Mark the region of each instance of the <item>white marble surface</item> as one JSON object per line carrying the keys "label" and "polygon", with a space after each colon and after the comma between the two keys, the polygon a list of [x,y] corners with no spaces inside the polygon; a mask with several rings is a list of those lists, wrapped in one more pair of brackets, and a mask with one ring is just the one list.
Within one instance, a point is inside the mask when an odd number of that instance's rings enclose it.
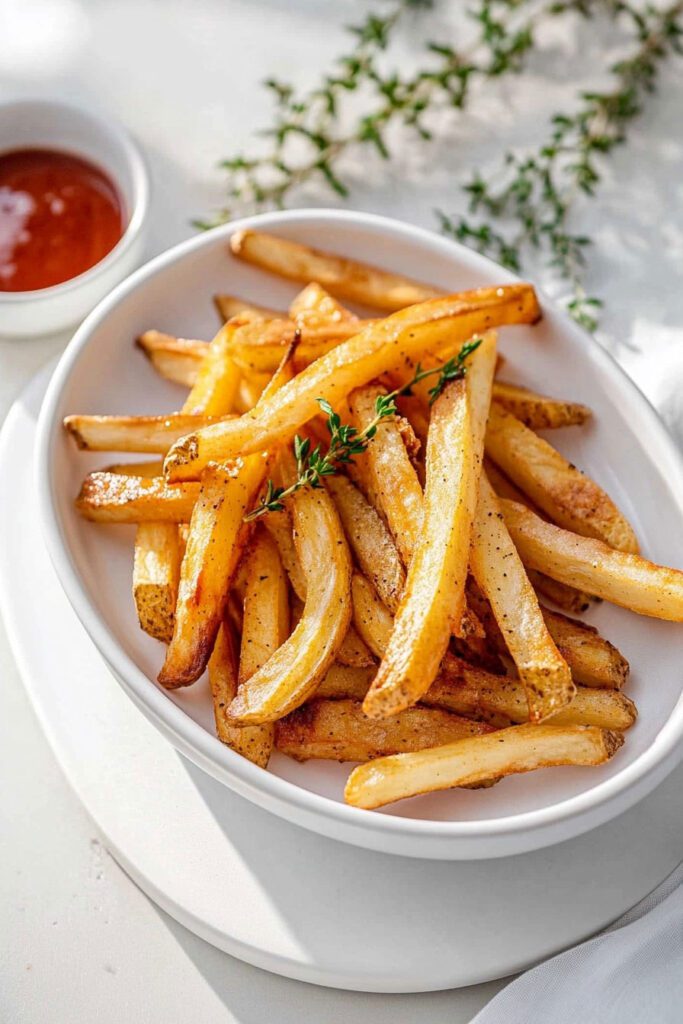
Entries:
{"label": "white marble surface", "polygon": [[[226,1022],[345,1020],[467,1022],[500,985],[496,983],[454,993],[393,997],[338,993],[289,982],[241,965],[203,943],[154,908],[108,857],[60,773],[31,713],[3,633],[0,637],[0,914],[0,1018],[14,1024],[71,1021]],[[367,5],[309,0],[99,0],[0,0],[0,96],[49,95],[89,102],[122,119],[144,143],[155,180],[150,254],[190,234],[189,219],[220,203],[220,178],[213,169],[216,160],[246,145],[251,131],[266,122],[269,103],[257,84],[267,73],[311,82],[317,68],[340,50],[342,24],[355,20]],[[683,252],[683,144],[680,109],[683,61],[665,71],[660,94],[652,100],[630,143],[614,156],[598,199],[582,212],[583,225],[598,242],[590,257],[591,288],[606,300],[602,337],[653,398],[673,405],[675,370],[682,367],[683,305],[680,276]],[[578,76],[591,75],[598,54],[613,42],[609,33],[554,31],[546,36],[547,54],[536,59],[528,76],[478,97],[471,114],[454,125],[447,141],[428,150],[405,146],[395,166],[366,161],[351,200],[356,207],[389,213],[429,227],[434,207],[456,208],[458,176],[511,141],[513,123],[526,139],[537,137],[547,115],[572,102]],[[27,342],[0,341],[0,416],[30,375],[66,342],[60,337]],[[300,202],[327,205],[328,199],[312,189]]]}

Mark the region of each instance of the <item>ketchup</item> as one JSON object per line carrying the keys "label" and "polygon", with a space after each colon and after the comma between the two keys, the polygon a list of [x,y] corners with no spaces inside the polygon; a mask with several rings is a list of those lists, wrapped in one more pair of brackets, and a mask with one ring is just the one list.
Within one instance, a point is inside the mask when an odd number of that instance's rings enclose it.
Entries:
{"label": "ketchup", "polygon": [[76,277],[95,265],[109,253],[121,238],[126,226],[121,198],[114,184],[101,170],[84,159],[62,152],[37,149],[25,149],[0,154],[0,291],[28,291],[46,288]]}

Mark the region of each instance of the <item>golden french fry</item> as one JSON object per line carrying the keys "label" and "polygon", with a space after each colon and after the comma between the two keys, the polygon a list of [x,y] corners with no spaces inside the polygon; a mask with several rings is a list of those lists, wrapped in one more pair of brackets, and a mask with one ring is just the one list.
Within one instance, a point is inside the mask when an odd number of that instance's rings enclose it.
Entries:
{"label": "golden french fry", "polygon": [[382,758],[360,765],[350,775],[345,790],[345,800],[354,806],[370,809],[398,800],[424,793],[476,784],[509,775],[560,765],[593,766],[607,762],[624,743],[621,733],[589,726],[559,726],[547,725],[520,725],[496,731],[488,735],[459,740],[446,746]]}
{"label": "golden french fry", "polygon": [[255,318],[270,319],[281,318],[284,314],[268,307],[265,307],[238,297],[226,294],[216,294],[212,299],[219,315],[225,323],[235,317],[250,316]]}
{"label": "golden french fry", "polygon": [[242,520],[255,501],[267,469],[267,460],[262,454],[241,460],[231,466],[210,465],[204,472],[199,495],[193,510],[185,555],[183,559],[173,638],[169,646],[164,665],[158,677],[159,682],[168,689],[189,685],[202,674],[207,665],[225,608],[230,580],[248,539],[248,525]]}
{"label": "golden french fry", "polygon": [[289,607],[286,578],[276,544],[265,530],[258,528],[245,565],[246,583],[239,665],[239,681],[240,685],[257,672],[285,641],[289,633]]}
{"label": "golden french fry", "polygon": [[306,581],[296,549],[294,541],[291,517],[287,508],[281,511],[270,513],[264,517],[263,522],[264,526],[277,545],[281,561],[284,566],[294,593],[301,602],[305,602],[306,594]]}
{"label": "golden french fry", "polygon": [[80,514],[92,521],[129,524],[157,521],[175,523],[189,522],[199,491],[199,483],[189,483],[178,485],[169,485],[163,477],[143,478],[103,472],[93,472],[85,478],[75,504]]}
{"label": "golden french fry", "polygon": [[498,501],[486,476],[482,474],[479,481],[479,494],[471,542],[470,567],[479,587],[489,601],[495,618],[527,693],[530,721],[539,722],[555,713],[571,701],[575,691],[570,669],[556,647],[545,624],[535,592],[525,573],[524,567],[506,527]]}
{"label": "golden french fry", "polygon": [[352,623],[349,626],[336,656],[338,662],[342,665],[355,668],[364,668],[375,667],[376,663],[371,651]]}
{"label": "golden french fry", "polygon": [[238,328],[232,324],[225,324],[209,345],[205,357],[200,364],[195,382],[183,406],[182,413],[209,416],[223,416],[232,411],[239,383],[240,374],[230,354],[231,341]]}
{"label": "golden french fry", "polygon": [[429,687],[436,676],[454,625],[461,621],[464,608],[470,536],[477,497],[478,478],[483,454],[483,442],[495,362],[496,344],[494,335],[490,333],[469,358],[466,378],[449,384],[433,405],[426,455],[426,480],[422,531],[413,553],[403,597],[394,622],[394,627],[377,675],[364,701],[363,709],[371,717],[384,718],[416,702]]}
{"label": "golden french fry", "polygon": [[196,479],[209,461],[221,461],[267,448],[271,444],[291,437],[295,431],[319,412],[318,398],[327,399],[333,406],[352,390],[423,350],[427,346],[436,348],[455,339],[466,340],[478,332],[501,323],[535,322],[541,314],[532,286],[520,284],[484,289],[432,301],[400,311],[362,331],[310,365],[276,395],[257,409],[233,421],[212,425],[177,442],[166,457],[165,470],[171,480]]}
{"label": "golden french fry", "polygon": [[322,323],[333,324],[342,322],[349,323],[358,323],[359,318],[340,303],[331,295],[316,281],[312,281],[297,295],[290,305],[289,310],[290,317],[302,326]]}
{"label": "golden french fry", "polygon": [[635,554],[619,551],[598,540],[577,535],[540,519],[521,505],[503,499],[501,504],[507,526],[525,564],[563,582],[574,584],[592,594],[643,615],[674,621],[683,621],[683,571],[657,565]]}
{"label": "golden french fry", "polygon": [[253,724],[277,720],[306,701],[316,687],[335,658],[346,633],[351,617],[350,585],[351,571],[350,556],[341,525],[332,500],[325,490],[304,487],[292,495],[290,501],[297,551],[306,581],[306,597],[303,613],[291,636],[265,664],[240,689],[229,710],[230,720],[244,724]]}
{"label": "golden french fry", "polygon": [[490,413],[486,438],[486,450],[491,459],[554,521],[566,529],[585,536],[596,538],[620,550],[637,553],[638,543],[630,524],[608,496],[597,484],[574,467],[546,441],[537,435],[519,420],[494,402]]}
{"label": "golden french fry", "polygon": [[276,723],[276,747],[283,753],[302,762],[312,758],[363,762],[385,755],[438,746],[462,738],[486,734],[491,729],[486,724],[469,720],[439,709],[415,706],[404,710],[386,722],[378,722],[365,716],[358,701],[342,699],[329,701],[316,699]]}
{"label": "golden french fry", "polygon": [[534,430],[581,425],[591,417],[591,410],[586,406],[579,403],[547,397],[520,386],[496,380],[493,386],[493,396],[494,402],[516,417],[528,427]]}
{"label": "golden french fry", "polygon": [[[576,613],[580,613],[587,610],[592,600],[591,596],[579,590],[554,580],[542,573],[527,568],[527,574],[535,590],[540,594],[550,600],[565,611]],[[520,491],[499,469],[495,464],[485,457],[484,466],[488,478],[497,496],[518,502],[530,508],[536,513],[542,515],[530,499]]]}
{"label": "golden french fry", "polygon": [[[529,715],[526,691],[520,680],[487,672],[448,654],[442,664],[442,671],[422,699],[423,703],[453,711],[458,714],[482,719],[498,727],[527,722]],[[546,721],[553,725],[591,725],[622,731],[631,727],[636,722],[637,712],[634,703],[622,693],[578,687],[572,702]]]}
{"label": "golden french fry", "polygon": [[151,453],[164,455],[175,441],[192,430],[217,420],[219,418],[181,413],[172,413],[160,416],[114,416],[72,415],[65,418],[63,425],[81,450]]}
{"label": "golden french fry", "polygon": [[314,699],[335,699],[344,698],[362,701],[367,691],[376,671],[375,667],[360,668],[347,666],[335,662],[330,667],[313,694]]}
{"label": "golden french fry", "polygon": [[279,363],[284,348],[296,337],[300,339],[296,362],[298,367],[304,367],[336,348],[342,341],[354,336],[362,329],[376,321],[302,323],[289,319],[273,320],[247,323],[239,327],[235,332],[231,346],[231,354],[240,367],[247,370],[261,372],[271,370]]}
{"label": "golden french fry", "polygon": [[204,341],[178,338],[155,330],[146,332],[137,339],[136,344],[148,358],[155,369],[161,376],[175,383],[188,387],[194,385],[201,363],[208,349],[208,343]]}
{"label": "golden french fry", "polygon": [[304,283],[316,281],[335,296],[390,312],[444,294],[441,290],[351,259],[320,251],[301,244],[262,232],[247,229],[233,234],[230,242],[232,253],[239,258],[285,278]]}
{"label": "golden french fry", "polygon": [[542,608],[544,618],[546,625],[560,652],[570,666],[574,680],[584,686],[602,689],[622,689],[630,670],[629,663],[617,648],[599,634],[596,628],[587,623],[572,619],[546,608]]}
{"label": "golden french fry", "polygon": [[353,621],[358,634],[376,657],[382,659],[389,643],[394,624],[393,616],[377,595],[372,586],[365,577],[358,573],[354,573],[352,580]]}
{"label": "golden french fry", "polygon": [[133,595],[140,626],[149,635],[166,643],[170,642],[173,633],[181,560],[181,552],[176,524],[165,522],[148,522],[138,525],[136,533],[133,576]]}
{"label": "golden french fry", "polygon": [[[423,490],[406,448],[400,422],[396,417],[379,422],[376,433],[363,455],[355,460],[360,482],[372,503],[385,518],[405,565],[409,565],[421,529],[423,514]],[[386,388],[372,384],[353,391],[348,398],[356,428],[363,431],[375,418],[375,404],[378,397],[386,394]]]}
{"label": "golden french fry", "polygon": [[405,573],[394,542],[385,525],[375,510],[365,499],[359,490],[345,477],[339,475],[328,477],[326,484],[333,497],[351,548],[361,569],[372,583],[381,599],[390,610],[395,612],[405,585]]}
{"label": "golden french fry", "polygon": [[238,678],[236,643],[232,623],[227,615],[218,632],[208,667],[209,680],[212,696],[217,735],[222,742],[238,753],[261,767],[266,768],[272,750],[273,740],[272,729],[262,726],[252,726],[240,727],[234,725],[227,718],[227,709],[237,690]]}

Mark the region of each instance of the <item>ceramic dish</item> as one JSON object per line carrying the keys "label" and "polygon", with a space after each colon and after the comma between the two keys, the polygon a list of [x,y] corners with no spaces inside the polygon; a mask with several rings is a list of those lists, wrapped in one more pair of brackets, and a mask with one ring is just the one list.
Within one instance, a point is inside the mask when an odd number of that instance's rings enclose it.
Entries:
{"label": "ceramic dish", "polygon": [[[72,502],[85,472],[107,463],[107,456],[78,453],[61,429],[62,417],[70,412],[160,413],[180,407],[183,390],[158,378],[133,346],[133,338],[150,327],[184,336],[211,338],[217,326],[210,296],[224,290],[275,307],[285,307],[297,288],[232,259],[226,243],[233,229],[255,226],[415,276],[452,291],[514,279],[490,261],[430,233],[371,215],[318,210],[270,214],[245,220],[194,238],[157,258],[125,281],[93,312],[75,336],[57,368],[42,409],[37,442],[37,484],[46,543],[64,589],[83,624],[118,681],[141,710],[182,753],[233,790],[274,813],[322,834],[385,852],[440,859],[470,859],[514,854],[565,840],[610,819],[647,794],[678,762],[683,732],[680,663],[681,627],[637,616],[604,603],[587,615],[630,659],[633,671],[627,690],[640,708],[640,718],[617,757],[599,768],[550,769],[508,779],[487,791],[452,791],[404,801],[379,813],[344,806],[342,793],[349,766],[326,762],[299,764],[277,753],[266,773],[221,744],[214,734],[211,703],[206,682],[170,694],[153,683],[163,658],[159,645],[139,630],[131,597],[132,531],[126,527],[92,525],[75,513]],[[570,459],[599,480],[632,520],[647,556],[669,565],[680,553],[674,540],[683,531],[683,469],[680,456],[653,409],[606,352],[544,299],[544,319],[537,327],[503,329],[500,339],[508,377],[545,392],[586,402],[597,413],[588,429],[555,431],[552,439]]]}
{"label": "ceramic dish", "polygon": [[22,100],[0,104],[0,153],[17,149],[45,148],[66,152],[89,160],[108,174],[119,190],[125,208],[126,228],[120,240],[106,256],[88,270],[62,283],[35,291],[0,291],[0,335],[16,337],[56,332],[77,323],[105,296],[137,266],[143,258],[150,190],[148,172],[140,150],[131,138],[117,123],[84,109],[60,102],[39,100]]}

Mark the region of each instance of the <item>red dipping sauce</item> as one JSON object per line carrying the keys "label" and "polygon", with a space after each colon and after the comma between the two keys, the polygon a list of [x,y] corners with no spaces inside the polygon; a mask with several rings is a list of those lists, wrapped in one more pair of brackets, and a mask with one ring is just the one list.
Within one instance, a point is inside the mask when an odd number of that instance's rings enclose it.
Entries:
{"label": "red dipping sauce", "polygon": [[82,158],[58,151],[27,149],[0,154],[0,292],[25,291],[44,289],[71,279],[90,269],[107,255],[122,237],[126,227],[122,201],[115,185],[100,169]]}

